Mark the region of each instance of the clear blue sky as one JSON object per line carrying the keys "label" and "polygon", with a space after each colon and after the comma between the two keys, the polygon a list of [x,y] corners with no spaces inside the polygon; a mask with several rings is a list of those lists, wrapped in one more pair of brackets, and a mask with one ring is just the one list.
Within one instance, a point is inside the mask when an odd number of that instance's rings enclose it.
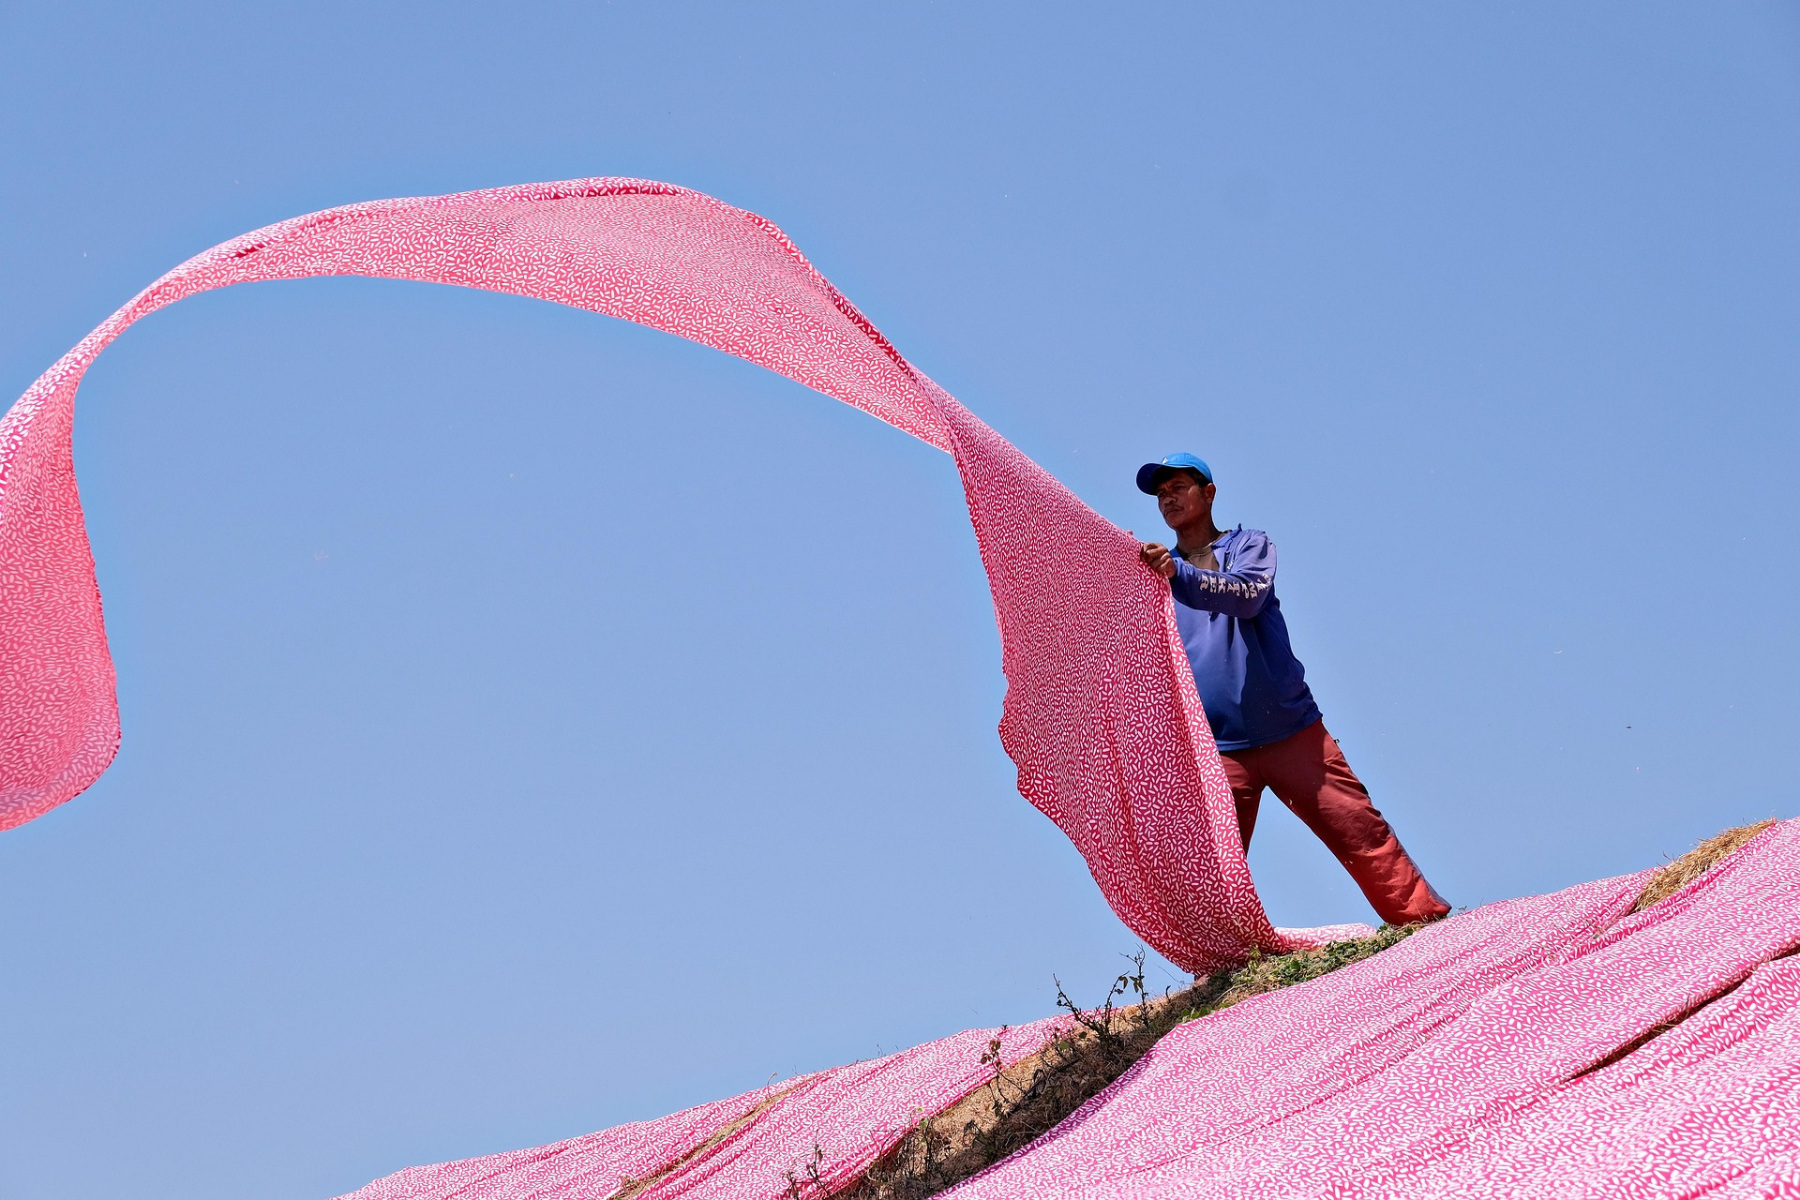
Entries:
{"label": "clear blue sky", "polygon": [[[341,202],[609,173],[692,185],[775,219],[911,358],[1109,517],[1148,534],[1159,527],[1131,469],[1177,447],[1214,462],[1223,517],[1271,531],[1292,632],[1333,731],[1433,880],[1464,906],[1650,865],[1726,825],[1794,811],[1797,379],[1800,375],[1800,20],[1791,4],[1056,6],[311,4],[0,4],[0,391],[7,401],[138,287],[193,252],[260,224]],[[1054,974],[1093,999],[1133,945],[1061,835],[1017,797],[994,731],[1003,692],[990,604],[949,460],[868,417],[709,350],[570,309],[422,285],[329,279],[241,288],[192,299],[137,326],[99,361],[82,393],[75,446],[118,670],[126,740],[116,766],[82,798],[0,841],[0,1192],[2,1200],[322,1200],[401,1166],[554,1140],[959,1030],[1048,1012]],[[1290,925],[1368,916],[1346,878],[1290,816],[1269,808],[1251,862],[1272,916]]]}

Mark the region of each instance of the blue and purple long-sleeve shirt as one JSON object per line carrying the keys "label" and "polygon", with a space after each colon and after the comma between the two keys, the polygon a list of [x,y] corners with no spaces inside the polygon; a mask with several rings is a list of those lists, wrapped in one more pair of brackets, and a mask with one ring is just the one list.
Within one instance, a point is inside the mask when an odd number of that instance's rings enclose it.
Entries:
{"label": "blue and purple long-sleeve shirt", "polygon": [[1176,618],[1202,702],[1220,750],[1246,749],[1278,741],[1302,730],[1322,718],[1304,678],[1304,667],[1294,655],[1274,587],[1277,551],[1264,532],[1239,527],[1225,533],[1211,545],[1219,570],[1200,569],[1174,553],[1176,573],[1170,580]]}

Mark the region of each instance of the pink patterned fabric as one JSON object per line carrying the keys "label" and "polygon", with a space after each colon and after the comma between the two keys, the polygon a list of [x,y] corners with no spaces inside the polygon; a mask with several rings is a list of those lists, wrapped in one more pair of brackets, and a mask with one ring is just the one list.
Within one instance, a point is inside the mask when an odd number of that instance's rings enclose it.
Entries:
{"label": "pink patterned fabric", "polygon": [[617,1190],[623,1180],[644,1180],[662,1172],[788,1088],[804,1083],[799,1079],[788,1085],[769,1087],[726,1100],[706,1104],[656,1120],[631,1123],[538,1148],[494,1154],[466,1160],[405,1169],[370,1184],[351,1194],[357,1200],[421,1200],[428,1197],[553,1197],[566,1194],[606,1196]]}
{"label": "pink patterned fabric", "polygon": [[1280,952],[1312,940],[1270,927],[1240,850],[1231,796],[1180,645],[1166,586],[1137,562],[1135,544],[904,360],[769,221],[689,190],[629,179],[593,179],[354,205],[289,220],[237,238],[187,261],[140,293],[35,382],[0,422],[0,829],[31,820],[86,789],[112,760],[119,739],[113,672],[74,478],[70,441],[75,393],[84,371],[105,346],[136,319],[194,293],[243,282],[348,274],[439,282],[532,296],[640,322],[743,357],[855,406],[955,456],[994,599],[1009,687],[1000,732],[1019,770],[1019,791],[1073,839],[1114,911],[1153,948],[1191,971],[1239,960],[1250,946]]}
{"label": "pink patterned fabric", "polygon": [[832,1069],[656,1120],[629,1124],[545,1147],[399,1171],[340,1200],[598,1200],[613,1195],[625,1180],[656,1181],[637,1194],[646,1200],[778,1200],[789,1195],[791,1173],[807,1200],[818,1200],[856,1179],[924,1117],[944,1111],[991,1079],[994,1065],[983,1060],[993,1038],[1001,1038],[1000,1066],[1008,1066],[1035,1052],[1068,1026],[1068,1018],[1048,1018],[1014,1030],[972,1030],[880,1059]]}
{"label": "pink patterned fabric", "polygon": [[1377,956],[1302,986],[1251,999],[1170,1033],[1134,1068],[1014,1162],[959,1190],[965,1200],[1051,1191],[1151,1168],[1274,1125],[1394,1066],[1491,990],[1550,960],[1572,941],[1608,924],[1630,907],[1644,883],[1632,876],[1590,884],[1557,894],[1493,904],[1429,927]]}
{"label": "pink patterned fabric", "polygon": [[[1800,1195],[1800,958],[1789,957],[1800,945],[1800,822],[1770,830],[1690,887],[1644,913],[1626,915],[1646,880],[1638,874],[1486,907],[1433,926],[1375,957],[1308,984],[1252,999],[1170,1033],[1132,1070],[1025,1151],[946,1194],[956,1200],[1105,1200],[1261,1196],[1507,1200],[1594,1196],[1643,1200]],[[989,1077],[980,1057],[992,1033],[983,1029],[650,1122],[542,1148],[398,1173],[345,1200],[559,1200],[610,1196],[621,1178],[667,1172],[642,1195],[660,1200],[774,1200],[819,1147],[820,1186],[799,1189],[810,1200],[848,1185],[922,1116],[942,1112]],[[1040,1047],[1062,1027],[1050,1019],[1008,1034],[1007,1063]],[[754,1119],[699,1154],[694,1149],[767,1102]]]}
{"label": "pink patterned fabric", "polygon": [[1772,828],[1676,897],[1615,923],[1643,882],[1633,876],[1479,910],[1421,932],[1397,948],[1310,984],[1259,998],[1173,1032],[1125,1076],[1043,1140],[945,1195],[960,1200],[1114,1200],[1180,1197],[1662,1197],[1786,1195],[1800,1185],[1800,967],[1787,956],[1800,947],[1800,823]]}

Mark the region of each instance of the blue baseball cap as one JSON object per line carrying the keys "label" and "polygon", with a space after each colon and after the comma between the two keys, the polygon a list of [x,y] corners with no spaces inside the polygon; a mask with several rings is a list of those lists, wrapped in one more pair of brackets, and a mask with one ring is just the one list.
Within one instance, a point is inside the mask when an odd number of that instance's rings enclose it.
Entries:
{"label": "blue baseball cap", "polygon": [[1188,469],[1198,472],[1207,484],[1214,482],[1212,470],[1204,460],[1190,453],[1181,452],[1169,455],[1157,462],[1144,464],[1137,472],[1136,485],[1140,491],[1155,496],[1160,475],[1164,472],[1179,469]]}

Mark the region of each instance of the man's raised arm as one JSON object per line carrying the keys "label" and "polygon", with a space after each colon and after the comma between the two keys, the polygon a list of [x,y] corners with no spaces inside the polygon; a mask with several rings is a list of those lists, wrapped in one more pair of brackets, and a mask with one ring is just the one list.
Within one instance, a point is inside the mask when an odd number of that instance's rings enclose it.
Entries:
{"label": "man's raised arm", "polygon": [[1169,580],[1173,595],[1181,604],[1241,619],[1253,618],[1259,614],[1272,593],[1276,566],[1275,546],[1263,534],[1252,534],[1233,552],[1228,570],[1209,570],[1196,567],[1178,556],[1172,556],[1173,574]]}

